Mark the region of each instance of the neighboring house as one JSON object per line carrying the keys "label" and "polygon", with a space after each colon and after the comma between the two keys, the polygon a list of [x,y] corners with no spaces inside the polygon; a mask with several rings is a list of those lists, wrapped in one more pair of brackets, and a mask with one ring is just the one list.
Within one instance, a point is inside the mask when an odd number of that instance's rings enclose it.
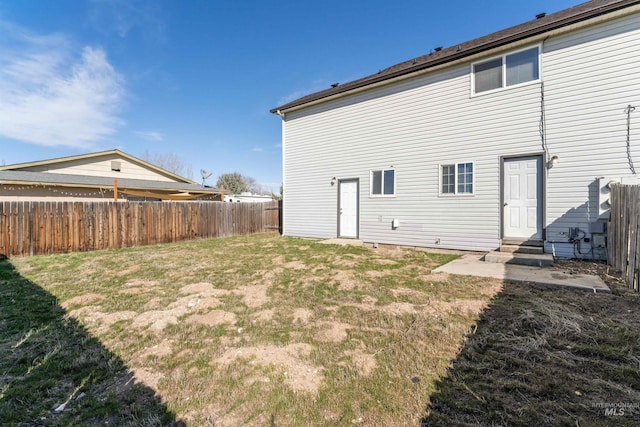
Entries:
{"label": "neighboring house", "polygon": [[211,188],[204,188],[197,183],[118,150],[111,150],[101,152],[4,166],[0,167],[0,201],[114,201],[114,190],[118,190],[118,201],[135,200],[220,200],[220,192]]}
{"label": "neighboring house", "polygon": [[564,257],[603,257],[607,183],[612,180],[636,181],[634,163],[640,170],[640,0],[595,0],[470,41],[442,49],[386,69],[375,74],[310,95],[273,109],[283,120],[284,235],[321,238],[342,237],[389,244],[473,250],[494,250],[507,240],[544,245],[545,251]]}
{"label": "neighboring house", "polygon": [[227,202],[261,203],[274,201],[273,196],[269,195],[262,195],[254,194],[250,192],[243,192],[237,195],[231,194],[233,195],[224,195],[224,201]]}

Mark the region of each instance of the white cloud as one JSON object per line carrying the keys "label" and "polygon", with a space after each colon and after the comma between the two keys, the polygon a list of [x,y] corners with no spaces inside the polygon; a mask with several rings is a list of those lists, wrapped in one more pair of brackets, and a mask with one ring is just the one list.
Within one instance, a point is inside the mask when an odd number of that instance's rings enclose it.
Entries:
{"label": "white cloud", "polygon": [[280,143],[276,144],[273,146],[276,148],[282,148],[282,144]]}
{"label": "white cloud", "polygon": [[264,149],[260,147],[255,146],[250,150],[253,152],[263,152],[264,150]]}
{"label": "white cloud", "polygon": [[101,48],[86,46],[82,48],[76,47],[65,37],[59,34],[45,35],[36,35],[14,25],[0,22],[0,31],[9,36],[0,43],[0,119],[0,136],[45,146],[91,147],[94,142],[113,134],[122,122],[117,115],[124,96],[123,80],[108,61],[105,52]]}
{"label": "white cloud", "polygon": [[161,5],[157,2],[153,0],[92,0],[90,4],[88,20],[91,27],[104,34],[116,33],[120,38],[126,38],[135,29],[141,32],[146,39],[163,41],[165,37],[165,27]]}
{"label": "white cloud", "polygon": [[135,134],[145,139],[152,141],[163,141],[164,139],[164,134],[160,132],[154,131],[137,131],[139,132],[135,132]]}

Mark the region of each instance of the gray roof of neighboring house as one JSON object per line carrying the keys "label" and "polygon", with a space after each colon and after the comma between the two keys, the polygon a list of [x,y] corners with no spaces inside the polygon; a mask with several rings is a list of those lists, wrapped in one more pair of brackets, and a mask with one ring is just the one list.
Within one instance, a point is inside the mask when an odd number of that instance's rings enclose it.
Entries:
{"label": "gray roof of neighboring house", "polygon": [[[64,174],[7,170],[0,170],[0,184],[15,184],[36,185],[41,184],[58,185],[99,188],[112,188],[114,184],[114,178],[106,177]],[[122,178],[118,178],[117,181],[118,188],[125,189],[188,192],[209,193],[218,193],[217,189],[204,187],[194,184]]]}
{"label": "gray roof of neighboring house", "polygon": [[640,4],[640,0],[593,0],[564,10],[512,27],[478,38],[397,64],[372,75],[311,94],[270,110],[273,113],[286,110],[356,89],[415,72],[425,70],[511,43],[535,36],[592,18],[619,10],[633,5]]}

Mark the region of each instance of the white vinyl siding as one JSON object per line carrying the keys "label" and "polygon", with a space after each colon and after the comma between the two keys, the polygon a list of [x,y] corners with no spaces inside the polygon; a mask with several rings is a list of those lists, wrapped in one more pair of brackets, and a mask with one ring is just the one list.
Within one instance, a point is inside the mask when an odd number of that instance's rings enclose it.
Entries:
{"label": "white vinyl siding", "polygon": [[[548,170],[546,189],[547,196],[546,203],[547,251],[551,251],[551,242],[563,242],[569,227],[577,227],[588,232],[588,224],[598,219],[598,191],[596,177],[602,176],[621,177],[632,177],[626,151],[626,115],[623,109],[628,105],[640,105],[640,58],[636,52],[640,43],[640,15],[637,14],[547,40],[545,44],[544,63],[547,137],[550,155],[558,155],[558,165]],[[637,168],[640,163],[640,140],[632,135],[631,154]],[[562,257],[573,257],[573,248],[567,244],[554,244],[557,254]],[[632,132],[637,121],[632,112]]]}
{"label": "white vinyl siding", "polygon": [[[371,171],[378,165],[392,165],[403,177],[395,180],[395,198],[360,197],[359,238],[365,241],[413,246],[475,250],[493,250],[500,246],[501,232],[500,158],[543,154],[540,130],[542,88],[539,80],[469,97],[469,89],[472,84],[471,64],[467,63],[286,113],[284,126],[285,234],[293,236],[328,238],[337,236],[337,186],[329,184],[332,176],[338,179],[360,178],[360,195],[371,195]],[[549,37],[539,49],[543,58],[546,141],[549,155],[558,155],[559,163],[551,169],[544,167],[546,251],[551,251],[551,241],[560,257],[572,256],[572,247],[563,233],[576,226],[588,231],[588,224],[598,218],[596,176],[630,176],[626,147],[626,105],[640,105],[640,56],[636,53],[640,40],[640,15],[634,14],[559,36]],[[473,159],[473,197],[441,197],[440,165],[450,165]],[[640,170],[640,139],[632,139],[632,154]],[[389,225],[395,217],[401,224],[396,230]]]}

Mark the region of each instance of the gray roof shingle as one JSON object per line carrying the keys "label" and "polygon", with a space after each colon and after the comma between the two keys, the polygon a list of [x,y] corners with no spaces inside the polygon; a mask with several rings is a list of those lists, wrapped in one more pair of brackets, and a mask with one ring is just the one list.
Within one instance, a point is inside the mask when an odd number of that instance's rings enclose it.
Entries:
{"label": "gray roof shingle", "polygon": [[411,73],[424,70],[473,55],[491,49],[515,42],[602,15],[635,5],[640,4],[640,0],[592,0],[573,7],[478,38],[397,64],[387,68],[375,74],[308,95],[270,110],[272,114],[336,95]]}

